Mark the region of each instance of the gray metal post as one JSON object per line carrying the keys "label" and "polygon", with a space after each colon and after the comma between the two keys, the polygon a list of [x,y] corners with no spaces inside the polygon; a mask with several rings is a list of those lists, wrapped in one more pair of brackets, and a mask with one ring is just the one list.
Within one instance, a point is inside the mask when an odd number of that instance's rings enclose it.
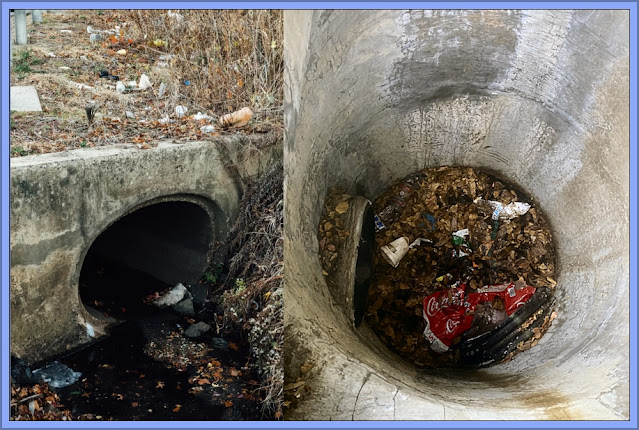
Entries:
{"label": "gray metal post", "polygon": [[16,45],[23,45],[27,44],[27,33],[26,14],[26,10],[15,10],[14,13],[15,24],[16,38]]}
{"label": "gray metal post", "polygon": [[42,23],[42,11],[40,10],[34,10],[33,9],[32,14],[33,23],[36,24]]}
{"label": "gray metal post", "polygon": [[10,31],[9,30],[10,48],[10,67],[9,72],[12,70],[13,66],[13,38]]}

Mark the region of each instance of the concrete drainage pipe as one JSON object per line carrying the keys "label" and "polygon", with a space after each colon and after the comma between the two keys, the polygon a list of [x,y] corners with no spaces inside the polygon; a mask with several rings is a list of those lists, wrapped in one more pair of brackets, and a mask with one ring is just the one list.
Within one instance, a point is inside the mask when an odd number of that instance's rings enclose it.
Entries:
{"label": "concrete drainage pipe", "polygon": [[[285,15],[286,111],[286,281],[287,379],[295,382],[305,362],[314,365],[304,376],[310,388],[287,417],[301,419],[629,419],[629,105],[629,11],[287,11]],[[421,168],[440,165],[467,165],[491,172],[519,185],[537,199],[552,225],[559,258],[557,296],[559,317],[541,342],[509,363],[475,371],[420,371],[391,354],[364,325],[354,329],[351,310],[328,291],[318,259],[317,229],[327,189],[335,185],[372,200],[394,180]]]}

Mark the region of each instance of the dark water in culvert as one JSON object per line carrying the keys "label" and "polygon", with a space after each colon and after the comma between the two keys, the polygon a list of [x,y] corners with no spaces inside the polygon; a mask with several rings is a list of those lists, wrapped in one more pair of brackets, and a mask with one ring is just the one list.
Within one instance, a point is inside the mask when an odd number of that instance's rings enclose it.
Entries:
{"label": "dark water in culvert", "polygon": [[[83,375],[71,386],[56,389],[64,408],[71,410],[75,419],[120,420],[261,420],[261,405],[254,391],[258,386],[246,365],[249,359],[248,345],[237,340],[229,347],[219,346],[222,333],[217,334],[214,329],[196,341],[186,338],[182,332],[193,322],[169,309],[159,309],[143,299],[149,294],[164,289],[168,286],[128,268],[102,262],[91,267],[95,271],[84,270],[82,280],[85,284],[83,299],[101,311],[123,321],[111,329],[110,335],[79,351],[58,360]],[[204,309],[195,309],[202,315],[211,315]]]}

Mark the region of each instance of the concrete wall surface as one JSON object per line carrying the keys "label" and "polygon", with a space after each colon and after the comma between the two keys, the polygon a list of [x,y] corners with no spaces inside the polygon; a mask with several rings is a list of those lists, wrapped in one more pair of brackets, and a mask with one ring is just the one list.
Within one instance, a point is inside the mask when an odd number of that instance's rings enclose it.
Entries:
{"label": "concrete wall surface", "polygon": [[[629,412],[629,11],[553,10],[285,11],[285,144],[286,377],[292,382],[299,376],[302,363],[314,363],[308,382],[311,390],[287,419],[551,419],[624,420]],[[532,194],[550,221],[558,254],[557,319],[538,345],[506,364],[471,372],[418,370],[389,352],[365,325],[354,330],[345,310],[333,300],[324,280],[318,257],[317,230],[327,188],[339,186],[371,200],[395,180],[422,168],[441,165],[468,165],[505,178]]]}
{"label": "concrete wall surface", "polygon": [[[185,202],[199,205],[208,215],[209,237],[220,240],[235,221],[245,181],[269,166],[271,158],[281,158],[279,145],[265,149],[259,156],[245,156],[247,147],[264,138],[229,136],[210,141],[179,144],[161,142],[157,147],[146,150],[128,147],[86,148],[64,152],[16,158],[11,159],[11,204],[10,225],[11,273],[10,277],[11,323],[11,352],[29,362],[35,362],[90,341],[106,332],[109,323],[89,314],[79,298],[78,282],[84,258],[96,238],[119,219],[139,209],[163,202]],[[186,268],[188,275],[197,278],[205,269],[207,259],[200,256],[196,263]],[[197,240],[185,238],[184,248],[197,249]],[[168,218],[165,228],[180,231]],[[203,250],[208,251],[211,244],[205,244]],[[179,233],[173,242],[179,244]]]}

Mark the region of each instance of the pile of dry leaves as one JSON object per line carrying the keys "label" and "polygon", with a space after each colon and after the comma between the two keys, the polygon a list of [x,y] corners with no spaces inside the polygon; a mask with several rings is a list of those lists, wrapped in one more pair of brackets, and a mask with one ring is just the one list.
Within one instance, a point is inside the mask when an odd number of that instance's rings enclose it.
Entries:
{"label": "pile of dry leaves", "polygon": [[[445,367],[459,365],[459,355],[453,352],[438,354],[432,351],[424,337],[423,301],[426,296],[462,282],[467,284],[469,294],[485,286],[516,282],[532,286],[554,288],[555,254],[550,228],[538,206],[522,191],[491,176],[466,167],[442,167],[423,170],[412,175],[413,181],[403,199],[405,204],[397,221],[386,223],[386,227],[376,234],[376,249],[374,259],[374,278],[368,294],[368,307],[365,317],[368,324],[389,348],[420,367]],[[343,229],[344,215],[349,209],[349,196],[341,190],[330,190],[326,198],[324,215],[319,226],[320,261],[328,282],[332,279],[341,244],[350,233]],[[504,205],[517,202],[530,204],[530,209],[525,214],[509,219],[492,220],[492,210],[479,200],[497,201]],[[417,241],[395,267],[382,257],[381,248],[403,236],[411,244]],[[377,198],[373,204],[375,213],[381,214],[406,187],[406,179],[402,179]],[[534,337],[518,346],[518,352],[536,344],[557,314],[544,316],[544,322],[535,324]],[[465,229],[469,232],[459,237],[453,234]]]}
{"label": "pile of dry leaves", "polygon": [[70,411],[63,408],[58,395],[50,390],[47,383],[44,383],[31,386],[11,386],[11,419],[23,421],[42,420],[72,420],[73,418]]}
{"label": "pile of dry leaves", "polygon": [[[528,196],[511,185],[468,167],[441,167],[422,170],[418,188],[406,201],[406,206],[398,221],[376,234],[377,248],[375,256],[375,279],[369,291],[367,321],[385,343],[400,355],[420,366],[433,367],[453,365],[457,357],[452,353],[441,355],[434,353],[424,339],[423,301],[426,296],[461,281],[467,284],[471,292],[485,286],[508,283],[520,280],[534,287],[554,287],[555,254],[550,229],[540,210]],[[515,202],[529,203],[531,207],[524,215],[508,220],[492,220],[492,212],[475,201],[479,198],[499,202],[505,205]],[[381,255],[380,248],[401,237],[407,237],[410,244],[418,238],[428,239],[409,251],[394,269]],[[374,202],[374,210],[379,213],[399,191],[401,181],[391,187]],[[467,228],[469,234],[462,239],[452,234]]]}

